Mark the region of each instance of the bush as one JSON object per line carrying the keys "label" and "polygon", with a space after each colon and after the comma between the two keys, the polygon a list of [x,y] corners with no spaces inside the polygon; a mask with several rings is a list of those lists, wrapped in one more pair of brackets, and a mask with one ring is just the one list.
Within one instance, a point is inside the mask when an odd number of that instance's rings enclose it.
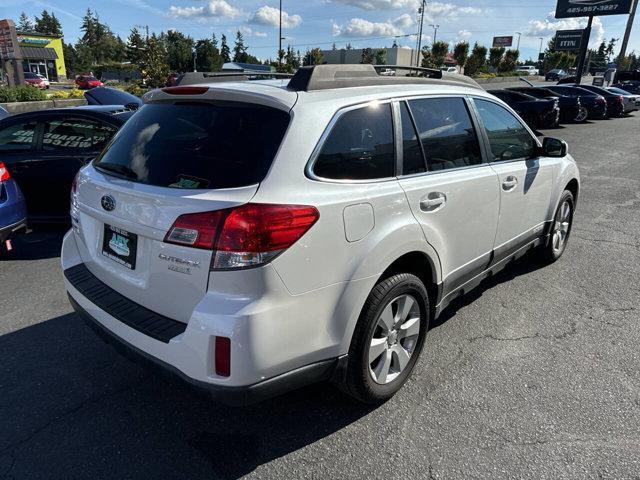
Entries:
{"label": "bush", "polygon": [[143,87],[136,83],[129,83],[129,84],[124,85],[123,90],[129,93],[138,97],[142,97],[143,94],[146,93],[146,90],[142,88]]}
{"label": "bush", "polygon": [[74,87],[73,89],[69,91],[67,99],[68,98],[84,98],[84,91]]}
{"label": "bush", "polygon": [[48,94],[48,98],[53,99],[68,99],[70,94],[69,91],[63,90],[55,90]]}
{"label": "bush", "polygon": [[4,87],[0,89],[0,103],[6,103],[15,102],[17,97],[16,98],[16,93],[14,88],[10,88]]}
{"label": "bush", "polygon": [[24,86],[0,88],[0,102],[6,103],[11,102],[16,102],[37,101],[46,100],[47,96],[43,91],[35,87],[27,85]]}

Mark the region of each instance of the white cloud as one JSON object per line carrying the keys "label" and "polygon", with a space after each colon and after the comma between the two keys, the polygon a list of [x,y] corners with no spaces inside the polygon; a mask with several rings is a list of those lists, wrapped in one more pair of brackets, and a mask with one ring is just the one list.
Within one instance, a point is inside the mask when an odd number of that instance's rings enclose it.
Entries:
{"label": "white cloud", "polygon": [[464,29],[458,32],[458,38],[463,39],[467,39],[471,37],[472,35],[473,34],[469,31]]}
{"label": "white cloud", "polygon": [[[331,3],[341,4],[358,8],[369,11],[378,10],[410,9],[416,13],[421,5],[421,0],[327,0]],[[475,15],[485,13],[485,9],[467,6],[458,6],[454,4],[445,2],[428,2],[425,11],[425,18],[430,21],[443,17],[453,17]]]}
{"label": "white cloud", "polygon": [[406,28],[414,24],[414,20],[411,16],[411,15],[405,13],[394,20],[393,21],[392,23],[399,28]]}
{"label": "white cloud", "polygon": [[243,14],[240,10],[232,6],[226,0],[209,0],[208,4],[204,6],[191,6],[187,7],[171,6],[169,10],[169,15],[173,17],[194,18],[203,18],[226,17],[234,18]]}
{"label": "white cloud", "polygon": [[[562,30],[585,29],[587,22],[587,18],[578,18],[556,19],[552,11],[545,20],[529,20],[529,27],[525,33],[526,36],[545,37],[550,37],[554,36],[557,30]],[[591,40],[589,46],[594,49],[604,40],[605,32],[600,17],[595,17],[593,21]]]}
{"label": "white cloud", "polygon": [[255,31],[254,34],[257,37],[267,37],[268,35],[267,33],[259,31]]}
{"label": "white cloud", "polygon": [[385,36],[390,36],[403,35],[404,31],[389,21],[385,22],[373,22],[360,18],[353,18],[344,25],[332,24],[332,32],[333,36],[352,37]]}
{"label": "white cloud", "polygon": [[387,10],[394,9],[409,8],[417,10],[420,4],[420,0],[328,0],[332,3],[337,3],[359,8],[365,10]]}
{"label": "white cloud", "polygon": [[[280,17],[279,19],[280,12],[278,8],[267,6],[262,6],[252,14],[249,19],[249,23],[265,26],[271,26],[275,27],[279,25]],[[302,23],[302,17],[296,14],[292,15],[282,10],[282,28],[294,28]]]}

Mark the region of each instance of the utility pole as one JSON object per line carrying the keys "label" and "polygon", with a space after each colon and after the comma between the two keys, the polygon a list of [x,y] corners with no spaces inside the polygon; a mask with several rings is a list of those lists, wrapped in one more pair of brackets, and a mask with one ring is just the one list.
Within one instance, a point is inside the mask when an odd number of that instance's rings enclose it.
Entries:
{"label": "utility pole", "polygon": [[518,38],[516,50],[519,51],[520,46],[520,42],[522,33],[520,32],[515,32],[518,36]]}
{"label": "utility pole", "polygon": [[622,70],[622,63],[626,56],[626,52],[628,45],[629,40],[633,25],[635,16],[637,10],[638,4],[640,0],[635,0],[630,13],[629,16],[621,48],[618,58],[617,66],[618,70]]}
{"label": "utility pole", "polygon": [[278,61],[281,66],[282,64],[282,12],[282,0],[280,0],[279,3],[279,42],[278,57]]}
{"label": "utility pole", "polygon": [[437,30],[441,27],[438,25],[432,25],[434,24],[428,26],[435,28],[434,29],[434,33],[432,45],[433,44],[437,41]]}
{"label": "utility pole", "polygon": [[538,59],[538,63],[541,67],[542,60],[541,59],[543,44],[544,37],[539,37],[540,42],[540,46]]}
{"label": "utility pole", "polygon": [[421,45],[423,30],[424,16],[426,8],[426,0],[422,0],[422,4],[418,11],[421,15],[419,31],[418,37],[417,52],[416,66],[419,67],[420,65],[421,49]]}
{"label": "utility pole", "polygon": [[581,49],[579,55],[579,61],[576,74],[576,84],[580,84],[582,79],[582,75],[584,70],[586,57],[588,52],[588,46],[591,34],[592,25],[593,21],[593,16],[589,16],[588,24],[584,31],[584,36],[582,40],[582,44]]}

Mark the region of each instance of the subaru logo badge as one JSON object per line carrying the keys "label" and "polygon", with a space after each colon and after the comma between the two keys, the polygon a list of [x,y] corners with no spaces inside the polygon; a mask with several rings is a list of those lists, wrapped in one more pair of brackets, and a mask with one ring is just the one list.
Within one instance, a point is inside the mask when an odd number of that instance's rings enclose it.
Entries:
{"label": "subaru logo badge", "polygon": [[104,210],[109,212],[114,210],[116,205],[116,202],[114,198],[110,195],[104,195],[101,199],[101,205]]}

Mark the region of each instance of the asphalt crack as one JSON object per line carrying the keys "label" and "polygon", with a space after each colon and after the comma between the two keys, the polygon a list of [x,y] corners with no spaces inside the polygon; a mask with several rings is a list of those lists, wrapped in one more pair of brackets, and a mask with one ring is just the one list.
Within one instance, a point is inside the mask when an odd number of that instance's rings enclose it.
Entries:
{"label": "asphalt crack", "polygon": [[479,336],[473,337],[466,339],[470,343],[474,343],[481,340],[489,340],[503,342],[516,342],[535,339],[556,340],[562,340],[577,333],[577,322],[573,319],[570,323],[570,328],[566,331],[559,334],[551,335],[544,335],[539,332],[532,335],[526,335],[515,337],[501,337],[491,334],[487,334]]}

